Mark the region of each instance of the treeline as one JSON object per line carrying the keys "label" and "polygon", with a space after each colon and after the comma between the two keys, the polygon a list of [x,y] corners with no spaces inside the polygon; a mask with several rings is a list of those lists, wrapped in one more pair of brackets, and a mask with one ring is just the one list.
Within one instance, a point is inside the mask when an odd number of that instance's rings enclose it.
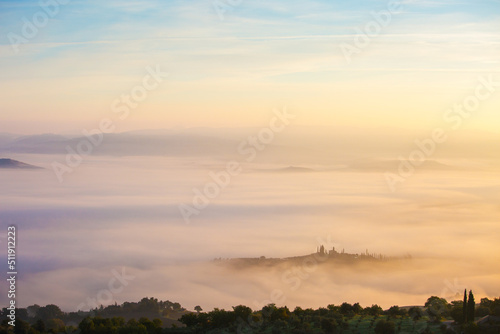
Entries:
{"label": "treeline", "polygon": [[[23,325],[15,328],[25,328],[24,323],[30,326],[31,334],[70,332],[77,329],[82,320],[89,318],[112,318],[119,317],[124,319],[124,321],[134,320],[138,320],[142,318],[150,319],[161,318],[161,326],[166,327],[175,324],[182,325],[176,320],[188,311],[177,302],[163,301],[153,298],[146,297],[137,302],[125,302],[121,305],[115,304],[104,307],[103,304],[88,311],[67,312],[63,312],[57,305],[51,304],[45,306],[33,305],[23,308],[17,308],[15,313],[16,323],[20,323]],[[7,308],[2,308],[2,319],[8,319],[7,317],[10,313]]]}
{"label": "treeline", "polygon": [[[192,330],[187,333],[283,333],[338,333],[350,329],[355,322],[350,320],[357,318],[359,324],[363,318],[368,322],[368,329],[373,329],[377,333],[395,333],[401,331],[401,320],[410,318],[416,326],[416,322],[422,319],[438,328],[443,333],[486,333],[473,322],[477,318],[491,315],[500,316],[500,299],[491,300],[487,298],[483,298],[477,308],[472,304],[473,311],[469,310],[469,322],[464,321],[463,301],[449,302],[442,298],[431,296],[423,307],[414,306],[409,308],[401,308],[395,305],[384,311],[378,304],[363,308],[359,303],[352,304],[344,303],[338,306],[329,304],[326,308],[312,309],[303,309],[298,307],[291,311],[286,307],[277,307],[272,303],[255,312],[245,306],[238,306],[229,311],[216,309],[206,313],[192,313],[182,316],[180,321]],[[442,320],[454,319],[454,326],[440,325]],[[431,333],[429,324],[417,332],[421,333]],[[500,329],[500,325],[492,329]]]}
{"label": "treeline", "polygon": [[[222,334],[229,333],[280,334],[363,333],[499,333],[500,324],[493,323],[485,325],[473,321],[490,314],[493,319],[500,316],[500,297],[493,300],[484,297],[477,305],[471,291],[468,298],[461,301],[455,301],[448,303],[445,299],[433,296],[428,299],[424,307],[402,308],[395,305],[384,311],[378,304],[363,308],[359,303],[351,304],[331,305],[316,309],[296,307],[293,311],[287,308],[270,304],[257,311],[243,305],[235,306],[230,310],[216,309],[203,313],[201,307],[196,306],[197,313],[187,311],[177,303],[159,301],[154,298],[144,298],[136,303],[124,303],[120,305],[101,306],[90,311],[64,313],[55,305],[40,306],[36,305],[16,310],[15,326],[10,326],[6,317],[8,309],[2,309],[4,319],[0,325],[0,334],[161,334]],[[454,320],[453,325],[443,324],[442,320]]]}

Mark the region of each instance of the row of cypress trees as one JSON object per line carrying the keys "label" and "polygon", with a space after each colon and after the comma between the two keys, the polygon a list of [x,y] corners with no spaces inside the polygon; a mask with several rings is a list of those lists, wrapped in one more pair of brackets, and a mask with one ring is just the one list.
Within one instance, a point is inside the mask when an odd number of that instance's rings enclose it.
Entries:
{"label": "row of cypress trees", "polygon": [[474,296],[471,289],[469,292],[468,300],[467,297],[467,291],[465,288],[464,292],[463,309],[463,313],[464,323],[473,322],[475,317],[475,303]]}

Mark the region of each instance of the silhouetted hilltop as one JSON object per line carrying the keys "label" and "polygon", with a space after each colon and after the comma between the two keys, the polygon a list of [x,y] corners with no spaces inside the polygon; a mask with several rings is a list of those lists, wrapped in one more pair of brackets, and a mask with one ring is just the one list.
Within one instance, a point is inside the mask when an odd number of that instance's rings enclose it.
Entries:
{"label": "silhouetted hilltop", "polygon": [[392,257],[381,254],[370,253],[367,249],[364,253],[348,253],[343,249],[339,253],[334,247],[330,250],[326,250],[324,246],[322,245],[317,248],[316,253],[298,256],[282,258],[267,258],[264,256],[257,258],[237,258],[221,259],[223,258],[214,259],[214,262],[222,263],[237,267],[242,267],[259,266],[264,267],[285,264],[295,265],[310,261],[314,263],[321,263],[354,264],[364,262],[386,262],[395,260],[410,259],[410,255],[398,257]]}
{"label": "silhouetted hilltop", "polygon": [[44,168],[40,167],[24,163],[16,160],[4,158],[0,158],[0,168],[13,169],[42,169]]}

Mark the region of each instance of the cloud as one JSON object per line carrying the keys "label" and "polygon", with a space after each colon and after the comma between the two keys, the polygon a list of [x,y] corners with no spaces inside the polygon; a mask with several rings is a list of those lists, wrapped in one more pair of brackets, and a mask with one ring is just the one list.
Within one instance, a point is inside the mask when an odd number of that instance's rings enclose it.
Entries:
{"label": "cloud", "polygon": [[[105,287],[113,269],[125,267],[138,279],[115,298],[119,302],[150,296],[178,301],[190,308],[201,303],[204,309],[254,303],[267,300],[274,288],[286,292],[286,304],[316,307],[345,301],[360,302],[364,305],[422,304],[428,296],[441,293],[445,279],[459,278],[461,282],[489,296],[498,295],[496,261],[498,218],[500,214],[497,179],[498,168],[486,167],[487,173],[473,169],[419,170],[395,195],[389,192],[379,169],[369,170],[370,159],[366,160],[367,170],[360,171],[332,168],[313,159],[325,153],[319,151],[311,156],[315,171],[307,173],[261,173],[262,168],[278,169],[288,166],[293,154],[271,155],[244,167],[244,172],[231,180],[231,184],[189,225],[185,224],[176,208],[180,202],[191,203],[194,188],[202,188],[209,179],[208,173],[224,167],[224,158],[214,159],[194,157],[91,157],[61,184],[48,172],[0,172],[0,180],[4,190],[0,199],[0,226],[3,231],[8,224],[16,224],[19,238],[20,283],[23,288],[22,305],[55,303],[73,311],[81,299],[94,296]],[[330,236],[336,248],[355,253],[368,251],[390,255],[413,254],[413,262],[385,270],[374,268],[320,268],[295,291],[281,278],[287,268],[276,267],[272,271],[248,270],[240,272],[210,264],[212,258],[245,257],[284,257],[308,254],[315,250],[319,239]],[[54,156],[24,154],[16,159],[40,165],[50,164]],[[299,140],[300,145],[312,144]],[[455,163],[450,157],[446,163]]]}

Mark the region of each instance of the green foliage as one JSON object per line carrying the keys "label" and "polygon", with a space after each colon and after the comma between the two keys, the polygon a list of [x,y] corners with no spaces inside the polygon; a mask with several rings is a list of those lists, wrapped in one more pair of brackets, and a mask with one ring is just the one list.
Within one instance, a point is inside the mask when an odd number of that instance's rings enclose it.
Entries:
{"label": "green foliage", "polygon": [[40,308],[41,307],[37,304],[35,304],[27,307],[27,311],[29,316],[35,318],[37,317],[38,311]]}
{"label": "green foliage", "polygon": [[364,310],[364,314],[368,315],[377,316],[382,314],[383,313],[383,309],[379,306],[377,305],[373,305],[370,307],[366,307]]}
{"label": "green foliage", "polygon": [[54,319],[50,319],[46,322],[46,326],[49,331],[52,332],[56,333],[63,332],[65,328],[65,324],[64,323],[61,319],[53,318]]}
{"label": "green foliage", "polygon": [[447,301],[443,298],[442,298],[435,296],[431,296],[427,301],[424,306],[427,308],[426,311],[430,319],[435,322],[439,322],[442,318],[448,316],[449,314],[449,305]]}
{"label": "green foliage", "polygon": [[[217,309],[207,312],[202,312],[201,307],[194,312],[187,312],[177,303],[159,301],[154,298],[144,298],[136,303],[115,304],[88,312],[78,312],[64,313],[55,305],[40,306],[34,305],[24,309],[18,309],[20,317],[16,321],[16,327],[9,326],[8,319],[0,324],[0,334],[57,334],[61,333],[72,334],[227,334],[231,333],[244,334],[331,334],[335,333],[344,334],[403,333],[449,333],[453,330],[448,328],[439,320],[452,317],[457,324],[451,326],[458,332],[473,333],[487,332],[488,323],[482,323],[480,328],[472,322],[464,324],[463,301],[455,301],[448,303],[442,298],[432,296],[425,303],[425,313],[421,307],[412,307],[407,310],[395,305],[384,312],[378,305],[363,308],[357,303],[353,304],[345,303],[338,306],[332,304],[317,309],[296,307],[292,312],[286,306],[278,307],[274,304],[267,305],[257,311],[243,305],[234,306],[231,310]],[[500,311],[500,299],[483,298],[475,312],[476,317]],[[473,293],[469,291],[466,312],[470,304],[475,306]],[[39,315],[46,316],[60,316],[57,318],[43,318]],[[169,317],[174,316],[176,318],[165,318],[166,310]],[[180,318],[180,322],[172,322]]]}
{"label": "green foliage", "polygon": [[93,321],[90,317],[88,317],[83,320],[80,323],[78,327],[80,329],[81,333],[82,334],[88,334],[92,333],[95,329],[95,325]]}
{"label": "green foliage", "polygon": [[406,310],[400,308],[400,307],[396,305],[391,307],[385,313],[391,317],[405,316],[409,314],[408,313]]}
{"label": "green foliage", "polygon": [[378,334],[394,334],[396,329],[395,327],[395,323],[391,321],[387,321],[384,319],[382,319],[378,321],[375,326],[375,333]]}
{"label": "green foliage", "polygon": [[480,318],[481,318],[490,314],[490,309],[488,307],[480,306],[477,309],[476,307],[475,315]]}
{"label": "green foliage", "polygon": [[483,307],[487,308],[491,308],[491,307],[493,303],[493,301],[488,298],[481,298],[480,302],[480,306]]}
{"label": "green foliage", "polygon": [[334,333],[338,325],[334,319],[324,318],[321,321],[321,329],[327,334]]}
{"label": "green foliage", "polygon": [[355,303],[354,305],[353,303],[352,309],[355,315],[356,314],[362,314],[363,310],[363,309],[360,305],[359,303]]}
{"label": "green foliage", "polygon": [[340,309],[340,313],[346,316],[351,316],[355,314],[353,306],[350,304],[345,302],[341,304]]}
{"label": "green foliage", "polygon": [[15,321],[14,334],[28,334],[29,332],[30,327],[29,323],[19,319],[16,319]]}
{"label": "green foliage", "polygon": [[50,304],[43,307],[39,307],[37,313],[37,317],[43,319],[59,319],[63,317],[63,313],[59,307],[55,305],[51,304]]}
{"label": "green foliage", "polygon": [[181,316],[181,318],[179,319],[181,323],[185,324],[188,327],[196,327],[200,322],[199,316],[193,313],[189,313]]}
{"label": "green foliage", "polygon": [[342,316],[336,308],[320,308],[316,310],[308,309],[304,310],[298,307],[292,312],[286,307],[278,307],[274,304],[265,305],[261,310],[253,312],[250,308],[241,305],[233,307],[233,311],[228,311],[216,309],[206,313],[195,313],[187,314],[181,317],[180,321],[184,324],[194,333],[210,333],[216,330],[221,332],[254,333],[290,333],[300,331],[318,330],[322,333],[335,333],[337,328],[341,326],[346,326]]}
{"label": "green foliage", "polygon": [[417,321],[423,317],[424,313],[420,307],[412,306],[408,311],[408,315],[414,320],[412,321]]}
{"label": "green foliage", "polygon": [[46,328],[44,321],[42,319],[38,319],[32,327],[37,331],[41,333],[45,332]]}
{"label": "green foliage", "polygon": [[452,317],[454,321],[460,324],[462,324],[465,322],[463,309],[464,311],[463,305],[464,304],[460,303],[452,306],[450,313],[451,318]]}

